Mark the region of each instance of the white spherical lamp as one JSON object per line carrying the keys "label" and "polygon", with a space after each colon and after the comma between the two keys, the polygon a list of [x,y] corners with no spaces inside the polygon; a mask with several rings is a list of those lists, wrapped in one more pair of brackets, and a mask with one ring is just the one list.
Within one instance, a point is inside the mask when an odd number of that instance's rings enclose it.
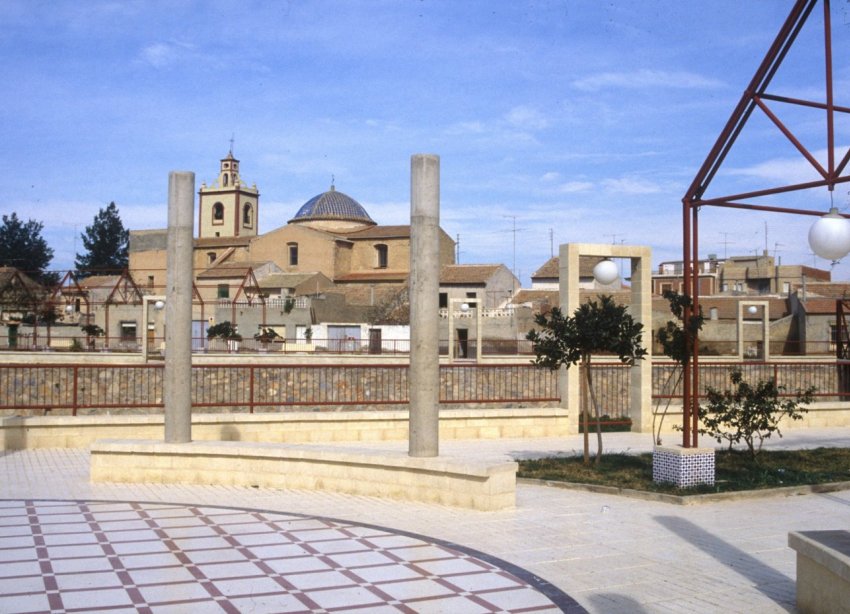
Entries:
{"label": "white spherical lamp", "polygon": [[470,307],[468,303],[462,303],[460,307],[460,310],[465,313],[469,311]]}
{"label": "white spherical lamp", "polygon": [[839,213],[833,206],[828,213],[820,218],[811,226],[808,236],[809,244],[813,252],[820,257],[830,261],[838,260],[850,253],[850,222]]}
{"label": "white spherical lamp", "polygon": [[750,305],[747,309],[748,313],[752,315],[754,315],[756,314],[758,310],[756,306],[754,305]]}
{"label": "white spherical lamp", "polygon": [[71,305],[67,305],[65,308],[65,313],[70,315],[71,314],[73,313],[74,309],[75,308]]}
{"label": "white spherical lamp", "polygon": [[161,300],[157,300],[154,304],[154,308],[157,310],[161,310],[165,307],[165,302]]}
{"label": "white spherical lamp", "polygon": [[593,276],[597,282],[603,285],[607,285],[616,281],[619,276],[619,272],[616,263],[607,258],[597,263],[593,270]]}

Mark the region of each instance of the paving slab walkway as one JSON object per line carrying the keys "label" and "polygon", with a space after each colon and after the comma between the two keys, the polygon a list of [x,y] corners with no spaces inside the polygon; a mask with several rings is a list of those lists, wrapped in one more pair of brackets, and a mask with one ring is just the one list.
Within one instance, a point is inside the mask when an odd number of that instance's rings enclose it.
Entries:
{"label": "paving slab walkway", "polygon": [[[99,611],[203,612],[210,611],[399,611],[486,612],[576,610],[573,600],[590,612],[794,612],[795,554],[787,546],[788,531],[850,528],[850,491],[714,503],[690,507],[525,484],[518,485],[516,509],[485,513],[441,506],[317,492],[208,486],[93,484],[88,481],[88,454],[85,450],[57,449],[7,452],[0,457],[0,549],[7,562],[10,550],[32,548],[37,557],[17,570],[0,564],[0,596],[21,596],[14,611],[97,611],[89,601],[50,602],[51,595],[115,590],[116,608]],[[581,438],[442,442],[441,453],[492,458],[518,458],[581,450]],[[797,429],[768,444],[772,447],[850,446],[850,429]],[[608,451],[651,449],[647,435],[605,434]],[[154,589],[171,582],[194,596],[182,605]],[[51,590],[27,590],[25,583],[44,581],[45,573],[57,583]],[[290,607],[267,601],[277,591],[266,579],[284,588]],[[117,552],[129,542],[155,552]],[[178,540],[205,540],[193,548],[183,548]],[[383,449],[400,445],[393,443],[350,446]],[[409,561],[416,548],[429,556]],[[157,555],[181,556],[178,565]],[[306,551],[277,549],[294,545]],[[308,568],[291,569],[293,561]],[[174,576],[159,573],[173,568]]]}

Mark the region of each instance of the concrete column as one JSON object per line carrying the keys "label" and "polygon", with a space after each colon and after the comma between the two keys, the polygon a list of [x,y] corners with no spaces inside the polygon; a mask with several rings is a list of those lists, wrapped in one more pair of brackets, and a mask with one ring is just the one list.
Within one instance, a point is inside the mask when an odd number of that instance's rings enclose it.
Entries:
{"label": "concrete column", "polygon": [[653,407],[652,398],[652,356],[653,336],[651,287],[652,283],[651,258],[651,249],[647,247],[633,247],[635,253],[631,259],[631,303],[629,311],[633,318],[643,325],[642,344],[648,352],[644,360],[636,361],[631,369],[630,402],[630,414],[633,432],[651,432]]}
{"label": "concrete column", "polygon": [[[560,244],[559,249],[559,297],[561,310],[566,317],[571,317],[579,306],[579,288],[580,264],[579,257],[580,253],[579,244]],[[558,379],[561,401],[561,407],[569,410],[571,416],[578,416],[580,409],[580,390],[579,369],[577,365],[568,369],[565,367],[560,370]]]}
{"label": "concrete column", "polygon": [[410,324],[411,332],[410,365],[409,455],[413,457],[437,457],[439,452],[439,309],[438,305],[440,264],[439,255],[439,156],[426,154],[416,154],[411,157],[411,235],[410,258]]}
{"label": "concrete column", "polygon": [[191,340],[193,253],[193,228],[194,224],[193,207],[195,188],[195,173],[174,171],[169,174],[166,296],[165,320],[166,324],[166,348],[164,385],[165,425],[165,443],[186,443],[191,441]]}

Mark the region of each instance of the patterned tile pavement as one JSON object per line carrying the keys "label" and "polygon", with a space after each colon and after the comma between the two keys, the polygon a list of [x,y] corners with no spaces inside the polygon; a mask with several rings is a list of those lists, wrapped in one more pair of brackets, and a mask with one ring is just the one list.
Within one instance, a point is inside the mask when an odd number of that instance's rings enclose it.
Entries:
{"label": "patterned tile pavement", "polygon": [[[518,485],[516,509],[484,512],[323,492],[242,488],[216,486],[95,484],[88,481],[88,452],[77,448],[0,453],[0,595],[9,600],[0,606],[0,612],[51,611],[50,593],[59,593],[64,611],[96,611],[94,599],[114,599],[120,608],[100,611],[135,612],[142,602],[153,612],[227,611],[220,605],[250,592],[255,601],[241,600],[238,611],[288,611],[262,601],[273,577],[300,578],[292,592],[308,596],[325,611],[428,611],[430,593],[412,595],[404,590],[412,582],[446,592],[446,600],[434,610],[452,613],[519,610],[520,604],[495,599],[527,585],[552,603],[530,602],[528,607],[572,609],[557,596],[566,593],[588,611],[619,614],[706,612],[777,613],[794,611],[795,553],[786,546],[788,531],[850,528],[850,491],[796,496],[782,496],[685,506],[522,484]],[[581,448],[580,438],[441,442],[441,453],[493,458],[515,458],[574,452]],[[767,442],[770,447],[850,446],[850,429],[790,429],[783,439]],[[605,435],[606,450],[641,451],[652,447],[647,435],[614,433]],[[383,592],[401,605],[370,605],[358,600]],[[155,605],[178,599],[198,599],[188,607]],[[410,551],[440,553],[432,559],[413,560]],[[258,560],[275,572],[257,578]],[[393,539],[412,539],[418,546],[395,546]],[[258,545],[256,532],[280,542]],[[185,546],[182,560],[166,544]],[[306,543],[318,554],[298,554]],[[386,562],[391,553],[400,559],[394,566]],[[299,561],[308,567],[287,567],[290,561]],[[321,578],[332,579],[327,585],[310,583]],[[321,591],[322,586],[344,587],[339,590]],[[317,528],[297,531],[298,523]],[[309,611],[302,600],[292,606]],[[46,591],[45,577],[56,583]],[[152,551],[134,550],[142,543]],[[240,582],[256,583],[247,590]]]}
{"label": "patterned tile pavement", "polygon": [[227,612],[441,612],[557,612],[580,608],[559,590],[519,569],[525,580],[504,569],[490,557],[415,536],[371,526],[316,517],[232,508],[129,502],[33,500],[0,501],[0,612]]}

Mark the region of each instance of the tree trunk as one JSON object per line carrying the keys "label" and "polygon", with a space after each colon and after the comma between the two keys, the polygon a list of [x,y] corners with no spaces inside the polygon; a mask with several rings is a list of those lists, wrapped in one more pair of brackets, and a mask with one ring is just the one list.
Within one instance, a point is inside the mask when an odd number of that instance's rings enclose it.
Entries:
{"label": "tree trunk", "polygon": [[[656,428],[655,422],[662,399],[659,398],[656,404],[656,411],[653,415],[653,447],[662,445],[661,433],[663,426],[663,422],[668,412],[672,400],[672,396],[681,381],[683,377],[683,369],[676,367],[670,374],[662,387],[662,391],[670,391],[666,401],[664,409],[658,422],[657,429]],[[670,388],[669,384],[674,375],[678,375],[676,381]]]}
{"label": "tree trunk", "polygon": [[601,415],[599,406],[594,392],[589,358],[588,356],[585,369],[587,386],[596,417],[596,426],[598,447],[595,462],[596,466],[600,463],[603,451],[603,447],[601,425]]}
{"label": "tree trunk", "polygon": [[584,426],[583,431],[583,461],[586,466],[590,461],[589,454],[589,406],[587,379],[586,376],[582,376],[581,371],[586,371],[587,367],[582,359],[580,367],[580,377],[582,388],[581,401],[580,405],[581,417]]}

